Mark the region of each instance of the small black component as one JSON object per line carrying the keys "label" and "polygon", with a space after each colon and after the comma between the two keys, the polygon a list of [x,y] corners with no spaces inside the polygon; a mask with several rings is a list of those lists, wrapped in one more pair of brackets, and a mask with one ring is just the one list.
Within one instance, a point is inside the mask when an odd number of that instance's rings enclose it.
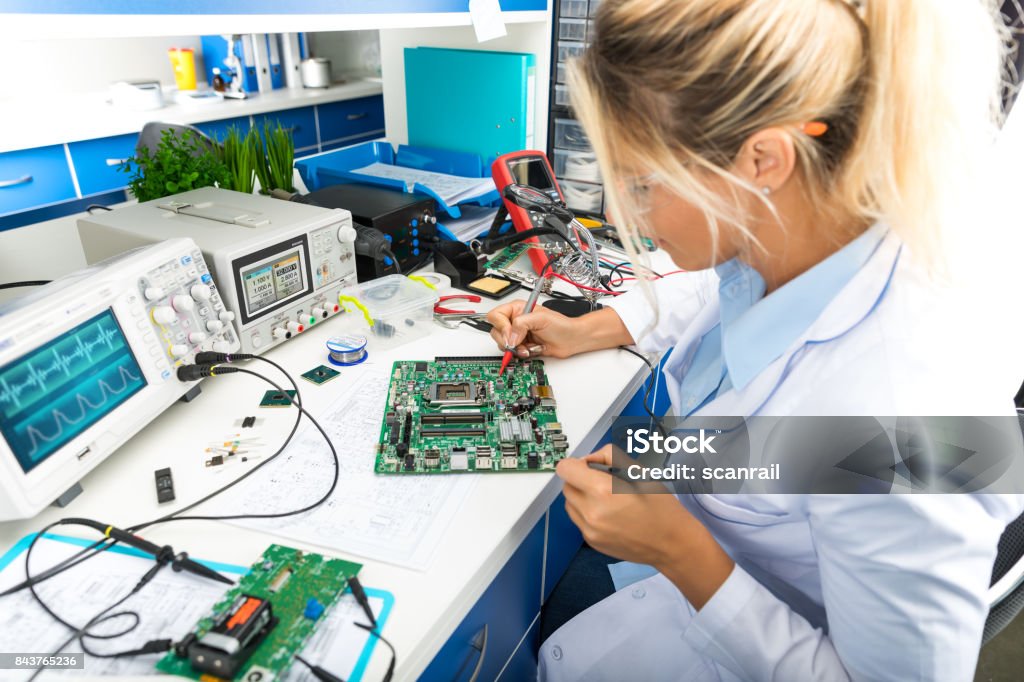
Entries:
{"label": "small black component", "polygon": [[405,456],[408,452],[408,444],[403,442],[397,444],[395,450],[396,448],[396,453],[400,456]]}
{"label": "small black component", "polygon": [[385,423],[390,426],[396,423],[396,412],[387,412],[385,418]]}
{"label": "small black component", "polygon": [[175,500],[175,495],[172,476],[170,467],[154,471],[158,503],[163,503]]}
{"label": "small black component", "polygon": [[244,428],[250,428],[255,426],[256,418],[255,416],[248,416],[243,418],[241,426]]}
{"label": "small black component", "polygon": [[188,645],[188,657],[194,670],[210,674],[222,679],[232,679],[255,650],[277,624],[278,620],[273,614],[270,602],[257,596],[242,593],[235,601],[230,608],[220,615],[209,630],[196,641]]}
{"label": "small black component", "polygon": [[405,416],[403,434],[402,439],[402,443],[407,451],[409,445],[412,433],[412,413],[407,412]]}
{"label": "small black component", "polygon": [[535,443],[539,444],[543,443],[543,432],[537,427],[534,431]]}
{"label": "small black component", "polygon": [[452,363],[467,362],[479,364],[486,363],[492,363],[500,365],[503,359],[502,355],[496,356],[439,356],[435,357],[435,363],[442,362]]}
{"label": "small black component", "polygon": [[415,460],[414,455],[410,454],[404,455],[404,467],[406,471],[411,471],[415,470]]}
{"label": "small black component", "polygon": [[396,423],[391,425],[389,436],[389,440],[391,445],[397,444],[399,440],[400,434],[400,426]]}
{"label": "small black component", "polygon": [[539,457],[537,452],[532,452],[532,451],[527,454],[527,465],[529,469],[539,469]]}
{"label": "small black component", "polygon": [[405,318],[405,324],[410,327],[414,326],[416,322],[412,319],[407,318],[406,320]]}
{"label": "small black component", "polygon": [[541,386],[546,385],[546,379],[543,369],[538,369],[535,374],[536,374],[536,381],[537,385]]}
{"label": "small black component", "polygon": [[423,373],[427,372],[428,363],[423,361],[419,362],[416,362],[414,371],[417,373]]}
{"label": "small black component", "polygon": [[536,429],[538,428],[538,419],[535,417],[531,416],[530,419],[531,428]]}

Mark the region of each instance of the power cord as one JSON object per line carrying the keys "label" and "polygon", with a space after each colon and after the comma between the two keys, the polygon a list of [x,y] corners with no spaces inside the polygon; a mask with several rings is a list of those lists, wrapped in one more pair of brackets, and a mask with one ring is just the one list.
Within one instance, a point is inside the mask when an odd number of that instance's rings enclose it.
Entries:
{"label": "power cord", "polygon": [[0,290],[25,287],[42,286],[51,283],[52,280],[35,280],[33,281],[22,281],[6,283],[0,283]]}
{"label": "power cord", "polygon": [[650,374],[645,391],[643,402],[643,406],[653,423],[662,434],[666,432],[664,425],[660,417],[657,416],[650,405],[650,397],[655,381],[657,368],[651,360],[643,354],[625,345],[622,345],[617,347],[641,359],[649,368]]}

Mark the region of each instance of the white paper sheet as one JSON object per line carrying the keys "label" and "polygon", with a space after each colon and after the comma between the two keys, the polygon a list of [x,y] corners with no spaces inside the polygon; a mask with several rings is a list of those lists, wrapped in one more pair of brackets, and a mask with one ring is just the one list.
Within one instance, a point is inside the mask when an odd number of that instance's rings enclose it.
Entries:
{"label": "white paper sheet", "polygon": [[460,207],[462,217],[458,219],[447,219],[443,221],[444,226],[460,241],[468,241],[479,236],[489,228],[498,210],[497,208],[469,205]]}
{"label": "white paper sheet", "polygon": [[[139,627],[123,637],[109,641],[89,640],[90,649],[99,652],[123,651],[134,648],[151,639],[179,639],[192,629],[197,621],[206,615],[229,587],[165,568],[151,582],[116,611],[129,610],[137,612],[140,617]],[[151,560],[115,552],[105,552],[42,584],[37,588],[44,601],[69,623],[83,624],[131,590],[152,564]],[[366,616],[351,594],[345,594],[331,609],[303,651],[303,657],[344,679],[353,680],[352,673],[370,635],[354,624],[366,622]],[[70,631],[53,621],[25,591],[0,599],[0,651],[40,654],[51,653],[71,635]],[[86,658],[84,670],[52,671],[46,676],[136,676],[157,674],[156,663],[164,654],[115,659]],[[37,544],[32,556],[32,571],[37,572],[77,552],[80,546],[45,538]],[[0,590],[24,580],[24,558],[22,554],[0,574]],[[284,682],[312,682],[316,679],[304,668],[295,664],[284,676]],[[0,679],[12,682],[27,680],[34,671],[0,671]],[[384,605],[383,598],[370,595],[370,604],[378,616]],[[110,632],[122,629],[128,619],[108,623]],[[65,649],[65,653],[82,652],[77,643]],[[226,573],[230,578],[237,579],[237,573]]]}
{"label": "white paper sheet", "polygon": [[418,183],[433,190],[448,206],[453,206],[461,201],[476,198],[496,188],[491,177],[477,178],[458,176],[380,163],[374,163],[361,168],[352,169],[352,173],[403,181],[407,191],[412,193],[414,185]]}
{"label": "white paper sheet", "polygon": [[[244,520],[237,523],[283,536],[419,570],[426,569],[440,539],[475,484],[476,476],[391,476],[374,474],[375,453],[389,381],[388,375],[368,370],[338,399],[317,417],[338,450],[341,468],[337,489],[325,503],[306,514],[278,519]],[[239,513],[271,513],[294,508],[303,501],[313,501],[321,494],[334,468],[322,436],[310,425],[301,430],[287,450],[276,460],[219,498],[216,507]]]}

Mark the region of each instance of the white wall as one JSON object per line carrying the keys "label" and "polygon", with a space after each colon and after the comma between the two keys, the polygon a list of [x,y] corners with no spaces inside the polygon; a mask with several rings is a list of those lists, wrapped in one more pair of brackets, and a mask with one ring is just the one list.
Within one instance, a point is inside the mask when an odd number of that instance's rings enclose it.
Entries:
{"label": "white wall", "polygon": [[[547,116],[549,97],[549,81],[551,50],[551,24],[549,15],[548,21],[522,24],[507,24],[508,36],[478,44],[472,27],[468,26],[422,29],[385,29],[380,31],[381,65],[387,136],[393,144],[404,144],[408,142],[406,107],[404,59],[404,48],[425,46],[533,53],[536,58],[535,129],[534,144],[537,149],[547,149]],[[480,92],[480,96],[487,97],[487,92]]]}
{"label": "white wall", "polygon": [[19,98],[63,94],[75,94],[104,91],[113,81],[155,79],[167,86],[174,86],[174,77],[167,50],[172,47],[192,48],[196,51],[198,80],[204,80],[201,60],[200,39],[196,36],[173,36],[154,38],[127,38],[52,40],[0,40],[0,64],[5,64],[0,81],[0,96],[16,107]]}

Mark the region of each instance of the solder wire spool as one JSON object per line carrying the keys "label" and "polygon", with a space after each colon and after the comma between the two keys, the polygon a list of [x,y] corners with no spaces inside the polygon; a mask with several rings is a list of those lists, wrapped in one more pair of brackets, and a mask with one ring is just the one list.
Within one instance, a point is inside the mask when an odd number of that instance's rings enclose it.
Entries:
{"label": "solder wire spool", "polygon": [[338,366],[350,366],[362,363],[368,356],[366,349],[367,341],[365,337],[353,334],[332,337],[325,343],[328,350],[328,361],[332,364]]}

